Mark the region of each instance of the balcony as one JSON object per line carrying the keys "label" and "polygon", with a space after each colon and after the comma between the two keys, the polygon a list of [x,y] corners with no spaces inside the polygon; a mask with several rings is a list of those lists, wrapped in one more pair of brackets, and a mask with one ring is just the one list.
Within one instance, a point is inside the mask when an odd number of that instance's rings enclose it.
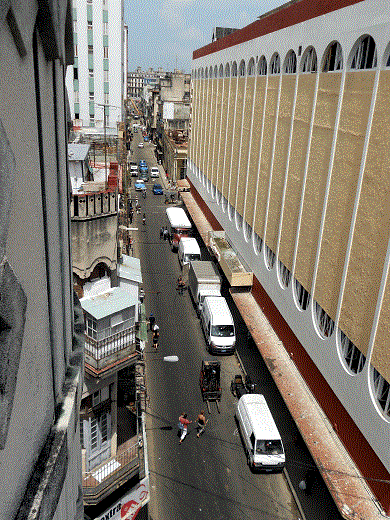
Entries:
{"label": "balcony", "polygon": [[121,361],[125,362],[130,358],[136,357],[136,349],[135,326],[131,327],[104,338],[100,339],[95,339],[85,334],[85,358],[86,370],[90,372],[94,375],[98,374],[103,371],[108,371],[111,367],[115,366],[115,371],[118,371],[118,365]]}
{"label": "balcony", "polygon": [[97,466],[91,471],[83,472],[83,494],[84,502],[88,505],[95,505],[125,482],[139,472],[140,460],[140,450],[137,437],[136,435],[119,446],[116,455],[107,459],[101,464]]}

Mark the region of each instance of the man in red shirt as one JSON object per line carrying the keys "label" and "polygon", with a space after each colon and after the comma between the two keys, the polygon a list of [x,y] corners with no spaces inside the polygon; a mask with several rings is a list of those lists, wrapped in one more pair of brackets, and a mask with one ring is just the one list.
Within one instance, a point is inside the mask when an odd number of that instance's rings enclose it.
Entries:
{"label": "man in red shirt", "polygon": [[193,422],[187,419],[187,415],[188,414],[184,413],[179,417],[179,429],[181,432],[180,441],[179,439],[179,443],[180,445],[187,434],[187,429],[189,424]]}

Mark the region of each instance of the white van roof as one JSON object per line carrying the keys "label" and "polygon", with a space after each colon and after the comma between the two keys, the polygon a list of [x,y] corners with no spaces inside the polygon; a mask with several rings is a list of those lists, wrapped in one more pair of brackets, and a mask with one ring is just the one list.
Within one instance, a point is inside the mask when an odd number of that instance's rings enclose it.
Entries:
{"label": "white van roof", "polygon": [[221,296],[205,296],[204,306],[207,305],[214,318],[216,318],[216,322],[218,322],[218,325],[230,325],[234,323],[230,310],[228,306],[225,298]]}
{"label": "white van roof", "polygon": [[261,394],[245,394],[238,400],[237,408],[243,408],[247,410],[250,423],[255,436],[257,439],[272,440],[281,438],[264,396]]}
{"label": "white van roof", "polygon": [[172,228],[178,228],[191,229],[191,223],[188,218],[185,212],[182,208],[172,207],[166,208],[167,217]]}
{"label": "white van roof", "polygon": [[200,255],[200,248],[196,239],[197,238],[191,237],[182,237],[180,241],[179,246],[180,247],[187,253],[198,254]]}

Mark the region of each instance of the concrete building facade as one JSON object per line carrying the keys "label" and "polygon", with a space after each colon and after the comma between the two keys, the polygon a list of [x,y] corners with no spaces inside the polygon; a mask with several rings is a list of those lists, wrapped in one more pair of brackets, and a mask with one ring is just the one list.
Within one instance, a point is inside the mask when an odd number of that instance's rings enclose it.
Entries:
{"label": "concrete building facade", "polygon": [[389,315],[389,261],[390,257],[388,161],[389,125],[390,54],[389,3],[383,0],[345,0],[315,4],[307,0],[297,0],[268,13],[247,27],[195,51],[193,59],[192,124],[187,175],[205,208],[216,218],[245,264],[255,274],[254,295],[260,299],[268,297],[299,342],[299,349],[292,353],[299,369],[384,508],[390,510],[388,487],[390,460],[388,446],[390,439],[390,362],[388,345]]}
{"label": "concrete building facade", "polygon": [[65,0],[36,2],[28,0],[24,2],[1,2],[0,17],[1,44],[0,99],[0,230],[0,323],[0,519],[10,519],[81,520],[83,516],[79,414],[83,377],[83,319],[80,305],[73,293],[71,261],[69,207],[69,180],[67,160],[67,138],[69,123],[64,77],[66,68],[73,61],[71,3]]}
{"label": "concrete building facade", "polygon": [[125,93],[125,71],[126,67],[124,45],[127,35],[124,25],[123,0],[112,2],[105,0],[76,0],[73,4],[74,54],[75,58],[73,68],[69,68],[66,75],[66,83],[70,98],[71,114],[76,126],[82,126],[91,127],[104,125],[104,113],[106,126],[116,128],[116,123],[123,120],[124,112],[123,100]]}

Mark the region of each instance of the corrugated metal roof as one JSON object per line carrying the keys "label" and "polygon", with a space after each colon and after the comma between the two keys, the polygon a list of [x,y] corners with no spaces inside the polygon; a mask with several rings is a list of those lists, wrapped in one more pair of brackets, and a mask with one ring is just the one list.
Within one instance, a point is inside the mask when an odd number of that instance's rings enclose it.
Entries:
{"label": "corrugated metal roof", "polygon": [[86,158],[88,154],[90,147],[91,146],[88,144],[69,143],[71,144],[68,144],[68,159],[71,161],[84,161]]}
{"label": "corrugated metal roof", "polygon": [[118,265],[118,276],[127,279],[140,283],[142,283],[142,275],[140,263],[140,259],[126,255],[122,255],[122,263]]}
{"label": "corrugated metal roof", "polygon": [[108,291],[94,296],[82,298],[80,300],[81,305],[84,310],[98,320],[116,313],[126,308],[133,306],[137,304],[136,298],[132,299],[129,292],[119,287],[114,287]]}

